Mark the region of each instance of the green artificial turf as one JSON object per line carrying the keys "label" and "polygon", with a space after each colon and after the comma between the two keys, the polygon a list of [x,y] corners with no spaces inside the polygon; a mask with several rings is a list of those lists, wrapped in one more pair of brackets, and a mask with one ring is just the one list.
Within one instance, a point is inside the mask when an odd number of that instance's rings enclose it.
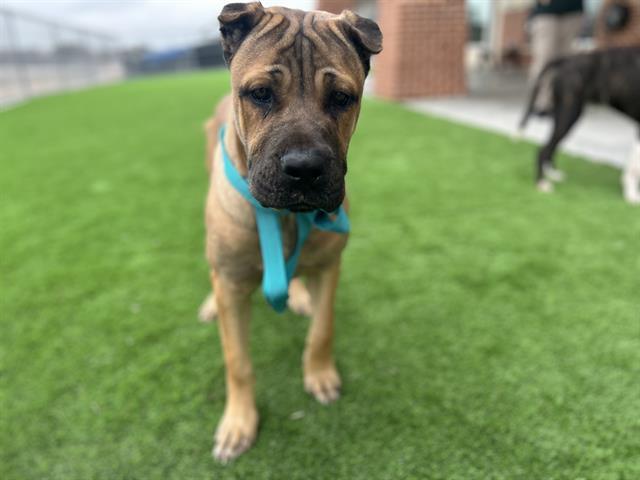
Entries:
{"label": "green artificial turf", "polygon": [[336,357],[344,382],[343,398],[331,407],[320,406],[303,392],[300,361],[307,321],[289,313],[278,316],[256,294],[252,338],[261,426],[256,446],[232,465],[220,466],[211,459],[212,435],[224,402],[223,366],[216,326],[197,323],[196,310],[210,288],[203,253],[203,207],[205,190],[202,123],[228,86],[226,73],[157,78],[37,100],[0,115],[1,412],[0,479],[424,479],[640,479],[640,211],[622,202],[617,171],[563,155],[559,161],[570,177],[551,197],[536,193],[532,184],[534,146],[414,113],[387,103],[366,101],[350,152],[348,182],[353,232],[345,257],[337,304]]}

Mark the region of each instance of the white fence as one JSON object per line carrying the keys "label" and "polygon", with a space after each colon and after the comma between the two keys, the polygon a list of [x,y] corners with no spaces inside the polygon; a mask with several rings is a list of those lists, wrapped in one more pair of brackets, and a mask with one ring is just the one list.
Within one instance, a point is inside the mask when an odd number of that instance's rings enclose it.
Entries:
{"label": "white fence", "polygon": [[124,78],[125,70],[116,39],[110,36],[44,19],[28,14],[0,7],[0,108],[5,108],[36,96],[68,90],[78,89],[93,85],[118,81]]}

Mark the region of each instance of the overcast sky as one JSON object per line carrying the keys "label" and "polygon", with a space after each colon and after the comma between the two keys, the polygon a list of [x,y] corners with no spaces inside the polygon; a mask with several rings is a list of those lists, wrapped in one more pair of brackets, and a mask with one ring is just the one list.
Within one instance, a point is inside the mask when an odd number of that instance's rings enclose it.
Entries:
{"label": "overcast sky", "polygon": [[[75,26],[111,34],[119,39],[123,45],[128,46],[144,44],[156,48],[180,46],[217,35],[218,25],[216,18],[223,6],[233,0],[0,0],[1,5],[16,10],[31,13],[39,16]],[[280,5],[308,10],[314,8],[315,0],[262,0],[263,6]],[[22,37],[26,41],[29,36],[34,39],[43,36],[32,34],[25,28]]]}

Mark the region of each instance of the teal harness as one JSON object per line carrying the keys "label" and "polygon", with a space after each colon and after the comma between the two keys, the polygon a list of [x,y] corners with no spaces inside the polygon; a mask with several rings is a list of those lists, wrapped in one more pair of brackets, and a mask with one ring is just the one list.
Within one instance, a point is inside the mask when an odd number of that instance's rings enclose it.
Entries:
{"label": "teal harness", "polygon": [[[349,232],[350,226],[346,212],[341,205],[335,213],[335,218],[325,211],[319,210],[301,213],[296,213],[264,207],[256,200],[250,192],[248,182],[236,169],[227,152],[224,143],[224,137],[225,127],[222,127],[219,134],[225,174],[231,184],[253,207],[255,213],[264,271],[262,282],[262,287],[265,298],[275,311],[280,313],[284,311],[287,305],[289,284],[294,275],[303,245],[314,226],[321,230],[345,234]],[[280,217],[292,213],[295,217],[297,228],[297,237],[295,246],[288,260],[284,259]]]}

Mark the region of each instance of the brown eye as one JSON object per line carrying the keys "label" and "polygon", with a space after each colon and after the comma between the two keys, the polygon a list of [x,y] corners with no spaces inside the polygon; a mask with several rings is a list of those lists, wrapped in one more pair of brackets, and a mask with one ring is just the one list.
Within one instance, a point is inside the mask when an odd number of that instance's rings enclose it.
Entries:
{"label": "brown eye", "polygon": [[262,87],[251,90],[250,95],[253,101],[257,103],[262,104],[270,103],[272,99],[272,92],[270,88],[265,87]]}
{"label": "brown eye", "polygon": [[334,106],[338,107],[343,108],[347,107],[353,101],[353,97],[346,93],[340,91],[336,91],[331,94],[331,102]]}

